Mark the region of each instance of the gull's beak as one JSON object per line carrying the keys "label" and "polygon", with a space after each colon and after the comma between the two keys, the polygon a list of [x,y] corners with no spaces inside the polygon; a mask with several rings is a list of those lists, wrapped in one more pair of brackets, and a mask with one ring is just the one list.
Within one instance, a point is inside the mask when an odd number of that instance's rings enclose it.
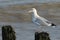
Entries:
{"label": "gull's beak", "polygon": [[31,10],[29,11],[27,12],[30,13],[33,11]]}

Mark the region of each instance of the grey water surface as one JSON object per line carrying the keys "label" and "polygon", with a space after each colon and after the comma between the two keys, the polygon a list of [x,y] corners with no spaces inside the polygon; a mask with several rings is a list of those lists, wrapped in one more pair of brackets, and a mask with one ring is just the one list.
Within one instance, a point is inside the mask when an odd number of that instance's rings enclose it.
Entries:
{"label": "grey water surface", "polygon": [[50,35],[50,39],[53,40],[60,40],[60,25],[56,26],[56,28],[44,26],[38,26],[34,24],[31,22],[26,22],[20,23],[16,23],[4,22],[0,22],[0,40],[2,40],[2,34],[1,36],[2,32],[1,33],[2,30],[1,29],[2,25],[11,25],[14,29],[16,33],[16,40],[34,40],[35,36],[34,38],[34,33],[37,31],[41,31],[39,32],[43,31],[48,32]]}

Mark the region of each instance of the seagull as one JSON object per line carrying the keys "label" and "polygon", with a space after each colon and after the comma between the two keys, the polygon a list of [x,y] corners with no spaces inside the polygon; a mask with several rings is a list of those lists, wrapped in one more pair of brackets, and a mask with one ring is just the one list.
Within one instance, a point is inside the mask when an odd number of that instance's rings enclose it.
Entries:
{"label": "seagull", "polygon": [[31,8],[33,9],[28,12],[31,13],[32,13],[32,22],[38,25],[42,25],[40,24],[42,23],[47,26],[52,26],[54,28],[57,26],[53,23],[49,21],[43,17],[42,17],[37,14],[37,10],[35,8]]}

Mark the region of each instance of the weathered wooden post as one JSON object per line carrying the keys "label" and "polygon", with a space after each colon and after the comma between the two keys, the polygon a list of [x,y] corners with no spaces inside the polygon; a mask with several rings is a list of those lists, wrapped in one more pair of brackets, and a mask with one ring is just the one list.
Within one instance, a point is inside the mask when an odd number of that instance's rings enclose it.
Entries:
{"label": "weathered wooden post", "polygon": [[35,32],[35,40],[50,40],[49,35],[47,32]]}
{"label": "weathered wooden post", "polygon": [[15,32],[11,26],[9,25],[5,25],[7,26],[2,26],[2,40],[16,40]]}

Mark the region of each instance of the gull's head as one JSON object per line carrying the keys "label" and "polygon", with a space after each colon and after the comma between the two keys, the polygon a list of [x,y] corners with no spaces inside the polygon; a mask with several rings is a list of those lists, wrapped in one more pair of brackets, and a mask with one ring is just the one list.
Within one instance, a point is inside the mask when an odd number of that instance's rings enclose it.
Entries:
{"label": "gull's head", "polygon": [[37,12],[38,11],[34,8],[32,8],[29,12],[28,10],[29,13],[33,12]]}

